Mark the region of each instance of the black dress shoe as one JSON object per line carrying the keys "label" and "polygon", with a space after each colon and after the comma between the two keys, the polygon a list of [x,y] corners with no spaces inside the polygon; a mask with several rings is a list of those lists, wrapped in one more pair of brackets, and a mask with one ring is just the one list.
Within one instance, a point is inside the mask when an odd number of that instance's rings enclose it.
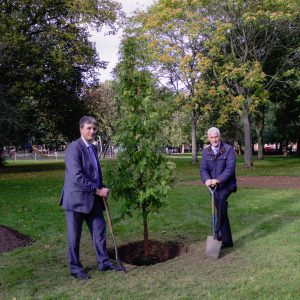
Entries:
{"label": "black dress shoe", "polygon": [[122,271],[122,270],[119,266],[115,265],[107,265],[109,266],[104,266],[104,267],[97,269],[101,272],[108,271]]}
{"label": "black dress shoe", "polygon": [[214,238],[219,241],[222,241],[222,237],[220,231],[219,233],[215,233],[215,234]]}
{"label": "black dress shoe", "polygon": [[226,248],[233,247],[233,243],[228,243],[222,242],[221,249]]}
{"label": "black dress shoe", "polygon": [[88,280],[91,278],[84,273],[71,273],[71,277],[72,276],[79,280]]}

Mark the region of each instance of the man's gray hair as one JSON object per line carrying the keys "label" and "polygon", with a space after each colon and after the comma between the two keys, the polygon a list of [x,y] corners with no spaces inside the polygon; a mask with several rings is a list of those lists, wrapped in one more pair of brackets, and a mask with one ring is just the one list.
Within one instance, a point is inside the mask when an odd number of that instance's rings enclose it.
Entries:
{"label": "man's gray hair", "polygon": [[215,127],[210,127],[212,128],[209,128],[207,132],[207,134],[208,138],[210,134],[215,133],[220,137],[220,133],[219,129]]}
{"label": "man's gray hair", "polygon": [[84,124],[92,124],[96,126],[97,126],[97,122],[96,119],[90,116],[84,116],[80,119],[79,124],[80,128],[83,128],[84,126]]}

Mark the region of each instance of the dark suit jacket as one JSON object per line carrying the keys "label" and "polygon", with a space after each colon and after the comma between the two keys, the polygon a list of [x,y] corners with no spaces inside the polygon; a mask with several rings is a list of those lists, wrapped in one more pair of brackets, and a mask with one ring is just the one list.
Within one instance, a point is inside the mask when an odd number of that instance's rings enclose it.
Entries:
{"label": "dark suit jacket", "polygon": [[221,142],[219,152],[217,155],[214,155],[211,145],[205,148],[202,153],[202,157],[200,167],[200,173],[201,179],[204,184],[207,179],[217,179],[220,183],[219,188],[225,188],[235,192],[237,188],[236,182],[235,169],[236,158],[235,153],[233,147],[225,143]]}
{"label": "dark suit jacket", "polygon": [[102,178],[102,174],[100,165],[97,159],[100,183],[97,187],[97,172],[93,165],[88,149],[82,139],[80,138],[68,145],[65,157],[65,164],[66,168],[64,185],[61,196],[60,204],[64,209],[77,212],[88,213],[92,210],[95,199],[100,198],[95,196],[96,189],[103,187]]}

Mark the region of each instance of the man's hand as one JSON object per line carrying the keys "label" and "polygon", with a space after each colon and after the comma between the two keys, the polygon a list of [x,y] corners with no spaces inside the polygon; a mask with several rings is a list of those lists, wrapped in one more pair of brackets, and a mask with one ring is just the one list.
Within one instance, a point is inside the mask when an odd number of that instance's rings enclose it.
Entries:
{"label": "man's hand", "polygon": [[211,185],[214,186],[220,183],[219,182],[217,179],[212,179],[211,181]]}
{"label": "man's hand", "polygon": [[209,179],[205,181],[205,185],[209,187],[211,186],[215,186],[220,183],[219,182],[217,179]]}
{"label": "man's hand", "polygon": [[98,189],[97,188],[96,193],[98,196],[107,198],[109,195],[109,190],[110,189],[106,188],[102,187],[104,188]]}
{"label": "man's hand", "polygon": [[209,179],[205,181],[205,185],[209,187],[210,186],[212,185],[212,181],[213,180]]}

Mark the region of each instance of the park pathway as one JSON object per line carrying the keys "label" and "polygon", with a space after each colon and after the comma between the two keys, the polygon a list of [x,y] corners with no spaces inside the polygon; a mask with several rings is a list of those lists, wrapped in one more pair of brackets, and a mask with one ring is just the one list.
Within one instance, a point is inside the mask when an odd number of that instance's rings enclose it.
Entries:
{"label": "park pathway", "polygon": [[[248,187],[267,188],[290,189],[300,189],[300,177],[290,176],[237,176],[237,183],[238,187]],[[184,183],[187,185],[202,185],[202,181],[201,183],[199,179],[198,181],[190,181]]]}

